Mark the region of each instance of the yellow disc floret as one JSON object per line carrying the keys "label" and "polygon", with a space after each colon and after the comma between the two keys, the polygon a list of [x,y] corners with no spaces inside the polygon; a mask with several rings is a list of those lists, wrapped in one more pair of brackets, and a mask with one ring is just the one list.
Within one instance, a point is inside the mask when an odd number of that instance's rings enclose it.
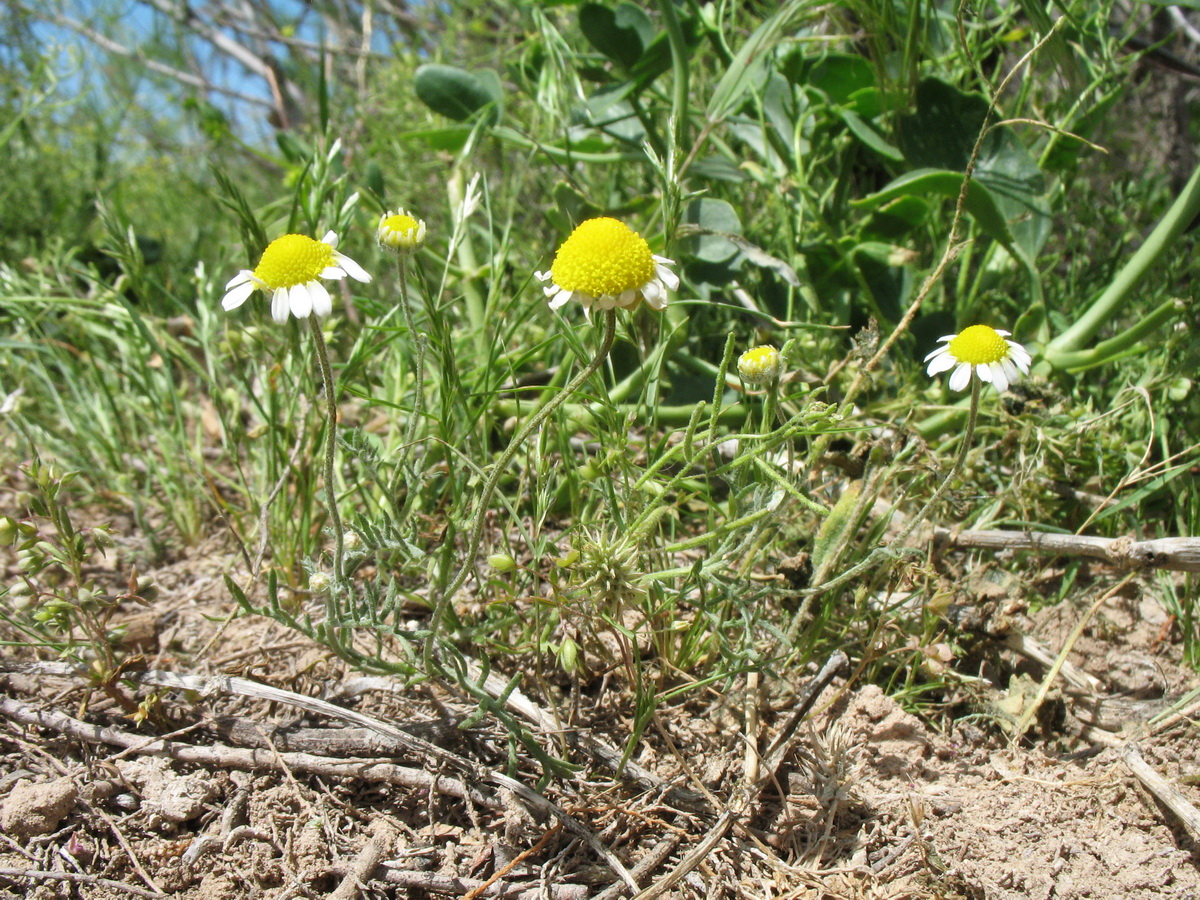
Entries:
{"label": "yellow disc floret", "polygon": [[404,210],[395,213],[389,211],[381,217],[377,230],[377,240],[380,246],[403,255],[416,251],[425,243],[426,227],[424,222]]}
{"label": "yellow disc floret", "polygon": [[602,217],[590,219],[579,225],[559,248],[550,271],[554,284],[568,291],[585,293],[593,297],[618,296],[627,291],[640,289],[656,277],[655,261],[648,245],[642,237],[623,223],[613,218]]}
{"label": "yellow disc floret", "polygon": [[272,290],[309,284],[314,281],[329,267],[334,263],[334,249],[328,244],[300,234],[288,234],[271,241],[253,272],[254,278]]}
{"label": "yellow disc floret", "polygon": [[391,232],[406,233],[415,230],[418,226],[418,222],[413,216],[405,214],[394,214],[384,218],[381,227]]}
{"label": "yellow disc floret", "polygon": [[779,352],[775,347],[765,345],[749,349],[741,355],[737,363],[739,373],[746,382],[753,384],[763,384],[773,381],[779,377],[782,369],[782,360]]}
{"label": "yellow disc floret", "polygon": [[973,325],[966,328],[950,341],[948,348],[950,354],[959,362],[974,366],[1000,362],[1010,355],[1009,343],[994,329],[985,325]]}

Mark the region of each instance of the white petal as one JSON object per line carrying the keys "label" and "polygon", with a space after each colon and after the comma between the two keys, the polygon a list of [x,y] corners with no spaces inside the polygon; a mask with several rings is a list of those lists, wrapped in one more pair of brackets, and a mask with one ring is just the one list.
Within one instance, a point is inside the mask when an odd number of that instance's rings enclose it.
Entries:
{"label": "white petal", "polygon": [[935,376],[954,367],[957,363],[953,356],[947,352],[936,355],[929,363],[927,370],[928,376]]}
{"label": "white petal", "polygon": [[289,291],[289,303],[292,314],[299,319],[306,319],[312,310],[312,302],[309,293],[308,284],[299,284],[293,286]]}
{"label": "white petal", "polygon": [[371,282],[372,278],[359,264],[348,257],[335,251],[334,256],[335,260],[344,271],[352,278],[360,282],[365,283]]}
{"label": "white petal", "polygon": [[544,282],[550,280],[551,276],[551,272],[548,270],[545,272],[541,272],[535,271],[534,275],[537,280]]}
{"label": "white petal", "polygon": [[947,343],[955,339],[959,335],[953,334],[939,337],[938,340],[940,342],[945,342]]}
{"label": "white petal", "polygon": [[332,299],[327,289],[318,281],[309,282],[308,288],[312,307],[312,312],[319,316],[328,316],[332,311]]}
{"label": "white petal", "polygon": [[1003,337],[1007,337],[1011,336],[1011,332],[1005,330],[999,329],[993,329],[997,334]]}
{"label": "white petal", "polygon": [[222,307],[226,310],[232,310],[242,305],[250,295],[258,287],[251,281],[247,281],[239,285],[228,291],[222,300]]}
{"label": "white petal", "polygon": [[643,288],[642,294],[644,299],[651,308],[658,310],[664,309],[667,303],[667,292],[665,286],[660,282],[656,280],[649,283]]}
{"label": "white petal", "polygon": [[990,370],[991,381],[998,391],[1002,392],[1006,391],[1009,385],[1009,380],[1002,364],[1000,363],[993,363],[988,366],[981,368],[986,368]]}
{"label": "white petal", "polygon": [[962,363],[955,370],[950,377],[949,382],[949,387],[955,391],[961,391],[969,384],[971,376],[972,368],[970,364]]}
{"label": "white petal", "polygon": [[950,356],[948,347],[943,345],[938,347],[925,356],[923,360],[927,362],[939,356]]}
{"label": "white petal", "polygon": [[227,291],[234,287],[244,283],[253,281],[253,272],[250,270],[242,270],[237,274],[227,283],[225,287]]}
{"label": "white petal", "polygon": [[339,239],[337,235],[334,231],[330,230],[324,236],[321,240],[321,242],[326,244],[332,248],[336,248]]}
{"label": "white petal", "polygon": [[549,305],[552,310],[559,309],[568,303],[572,298],[574,293],[554,286],[545,289],[549,301]]}
{"label": "white petal", "polygon": [[976,372],[982,382],[991,383],[992,379],[992,373],[991,364],[981,364],[975,366]]}
{"label": "white petal", "polygon": [[1027,350],[1021,345],[1015,342],[1008,341],[1010,356],[1012,360],[1024,373],[1028,373],[1029,367],[1031,363],[1031,357]]}
{"label": "white petal", "polygon": [[[657,277],[669,290],[675,290],[679,287],[680,279],[676,273],[664,265],[657,265],[656,270]],[[658,257],[653,258],[663,263],[671,262]]]}
{"label": "white petal", "polygon": [[1008,382],[1010,385],[1018,380],[1021,374],[1011,358],[1006,358],[1000,362]]}
{"label": "white petal", "polygon": [[275,290],[272,296],[271,312],[273,320],[281,324],[286,323],[289,315],[289,293],[287,288],[280,288]]}
{"label": "white petal", "polygon": [[622,292],[618,297],[614,298],[614,306],[618,306],[622,308],[630,308],[635,306],[642,291],[635,289],[631,289]]}
{"label": "white petal", "polygon": [[338,265],[332,265],[324,269],[319,275],[320,278],[331,280],[340,280],[346,277],[346,271]]}

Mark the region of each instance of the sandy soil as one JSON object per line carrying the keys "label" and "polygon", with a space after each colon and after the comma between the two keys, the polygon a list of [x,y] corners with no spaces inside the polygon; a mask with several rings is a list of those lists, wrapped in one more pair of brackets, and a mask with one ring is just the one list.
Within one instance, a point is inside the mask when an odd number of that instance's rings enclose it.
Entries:
{"label": "sandy soil", "polygon": [[[1131,898],[1200,897],[1197,848],[1183,823],[1134,777],[1122,754],[1131,746],[1185,798],[1197,803],[1197,744],[1189,718],[1151,722],[1195,685],[1164,611],[1134,585],[1102,607],[1077,644],[1070,662],[1099,680],[1091,696],[1080,695],[1062,678],[1048,694],[1027,741],[1013,745],[1010,730],[1035,695],[1046,668],[1005,648],[1009,636],[995,632],[971,659],[947,660],[977,704],[937,724],[914,716],[877,687],[835,678],[774,770],[768,749],[823,659],[752,691],[698,693],[658,712],[633,758],[640,780],[619,777],[584,740],[565,750],[544,697],[510,709],[551,753],[568,752],[581,771],[546,785],[543,794],[567,816],[505,788],[496,771],[534,788],[539,770],[526,755],[510,770],[508,733],[492,718],[464,730],[456,727],[475,707],[456,687],[428,683],[398,691],[384,679],[365,680],[274,621],[235,618],[220,575],[244,564],[228,547],[214,542],[153,573],[162,593],[151,608],[125,611],[130,649],[144,652],[146,669],[187,675],[248,677],[397,726],[449,753],[430,757],[342,718],[221,689],[206,694],[130,686],[128,697],[159,699],[149,720],[135,723],[117,701],[71,672],[10,654],[3,666],[0,777],[0,896],[119,898],[163,894],[196,900],[229,898],[482,896],[576,898],[620,896],[619,866],[664,897]],[[566,730],[619,747],[629,731],[631,710],[616,689],[560,703]],[[1036,615],[1006,608],[1004,624],[1055,652],[1084,612],[1066,604]],[[748,755],[744,733],[747,706],[757,714],[760,756]],[[757,771],[759,784],[747,791],[746,772]]]}

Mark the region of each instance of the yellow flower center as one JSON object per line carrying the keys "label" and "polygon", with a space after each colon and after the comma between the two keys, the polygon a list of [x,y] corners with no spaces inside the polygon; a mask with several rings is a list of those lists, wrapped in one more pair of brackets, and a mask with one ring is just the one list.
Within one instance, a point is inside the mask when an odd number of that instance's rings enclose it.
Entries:
{"label": "yellow flower center", "polygon": [[983,325],[974,325],[966,328],[951,341],[948,346],[949,352],[957,361],[975,366],[998,362],[1008,357],[1010,352],[1006,340],[993,328]]}
{"label": "yellow flower center", "polygon": [[739,373],[748,382],[757,383],[769,381],[779,376],[782,365],[780,354],[774,347],[764,345],[746,351],[739,357],[738,364]]}
{"label": "yellow flower center", "polygon": [[561,288],[571,292],[579,291],[594,297],[613,296],[645,286],[655,277],[656,269],[650,248],[643,238],[623,223],[613,218],[602,217],[588,220],[580,224],[559,248],[551,268],[552,281]]}
{"label": "yellow flower center", "polygon": [[405,214],[394,214],[384,219],[380,227],[385,231],[400,234],[406,234],[411,231],[415,230],[418,226],[417,220],[412,216]]}
{"label": "yellow flower center", "polygon": [[327,244],[299,234],[288,234],[274,240],[267,247],[254,271],[253,276],[272,290],[310,283],[318,278],[323,271],[333,263],[333,248]]}

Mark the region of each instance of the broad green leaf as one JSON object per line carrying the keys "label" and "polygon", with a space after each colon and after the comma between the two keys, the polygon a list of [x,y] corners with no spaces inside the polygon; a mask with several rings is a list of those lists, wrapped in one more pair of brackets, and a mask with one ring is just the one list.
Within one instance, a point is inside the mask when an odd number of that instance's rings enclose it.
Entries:
{"label": "broad green leaf", "polygon": [[890,143],[871,125],[850,109],[843,109],[840,114],[842,119],[850,131],[859,141],[872,150],[888,159],[895,161],[902,161],[904,157],[900,149]]}
{"label": "broad green leaf", "polygon": [[464,121],[482,109],[490,105],[497,110],[493,115],[498,118],[498,109],[502,99],[499,80],[495,73],[485,71],[475,74],[456,67],[440,64],[425,64],[417,69],[414,79],[414,86],[418,98],[433,111],[456,121]]}
{"label": "broad green leaf", "polygon": [[411,130],[403,133],[399,136],[401,140],[413,140],[423,142],[434,149],[456,152],[465,145],[473,130],[471,126],[451,126],[443,128]]}
{"label": "broad green leaf", "polygon": [[656,31],[649,17],[641,7],[629,2],[621,2],[614,8],[595,3],[584,3],[579,10],[579,25],[586,39],[602,54],[627,69],[631,69],[639,61],[654,38]]}
{"label": "broad green leaf", "polygon": [[731,205],[723,200],[708,198],[698,198],[690,202],[684,211],[682,219],[683,230],[690,235],[681,241],[692,257],[703,262],[723,264],[729,263],[738,253],[738,246],[721,234],[741,236],[742,226],[737,213]]}
{"label": "broad green leaf", "polygon": [[870,62],[861,56],[841,53],[827,53],[817,57],[807,57],[798,52],[792,54],[784,68],[784,72],[793,83],[820,91],[834,105],[847,105],[856,92],[876,86],[874,70]]}
{"label": "broad green leaf", "polygon": [[[936,194],[957,199],[962,190],[963,174],[954,171],[927,169],[920,169],[898,177],[879,192],[854,202],[855,206],[868,208],[878,206],[906,195],[919,195]],[[985,233],[1007,246],[1013,243],[1012,235],[991,191],[978,180],[972,180],[968,188],[965,207]]]}
{"label": "broad green leaf", "polygon": [[[1049,233],[1050,219],[1043,203],[1044,179],[1034,159],[1012,130],[1006,127],[992,127],[981,142],[974,172],[975,181],[984,186],[996,213],[1004,222],[1004,229],[997,228],[986,202],[980,199],[973,185],[968,208],[988,234],[1000,240],[1005,233],[1004,243],[1027,267],[1031,266]],[[935,169],[964,174],[987,117],[988,103],[982,95],[967,93],[934,78],[926,78],[917,86],[915,111],[900,117],[897,126],[897,143],[907,162],[917,170]]]}

